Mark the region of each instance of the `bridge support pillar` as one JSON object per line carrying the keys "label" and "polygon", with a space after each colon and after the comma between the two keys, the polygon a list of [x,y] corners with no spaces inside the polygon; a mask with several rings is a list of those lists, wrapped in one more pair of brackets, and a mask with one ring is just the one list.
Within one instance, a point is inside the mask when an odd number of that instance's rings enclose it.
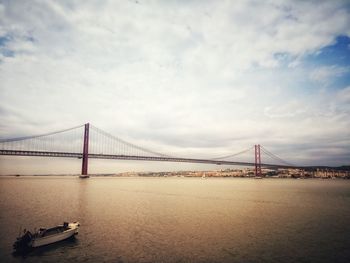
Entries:
{"label": "bridge support pillar", "polygon": [[82,165],[82,170],[80,178],[88,178],[88,158],[89,138],[89,123],[86,123],[84,129],[84,137],[83,148]]}
{"label": "bridge support pillar", "polygon": [[260,145],[255,145],[255,175],[256,177],[260,177],[262,176],[261,167],[261,158],[260,149]]}

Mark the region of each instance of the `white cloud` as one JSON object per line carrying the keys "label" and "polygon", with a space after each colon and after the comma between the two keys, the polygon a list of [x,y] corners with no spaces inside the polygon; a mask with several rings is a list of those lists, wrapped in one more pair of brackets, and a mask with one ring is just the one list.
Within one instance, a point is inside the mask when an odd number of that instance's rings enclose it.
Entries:
{"label": "white cloud", "polygon": [[[0,55],[1,104],[6,113],[0,114],[2,136],[48,131],[71,126],[89,121],[99,127],[119,136],[155,149],[197,156],[206,146],[214,155],[246,147],[263,140],[272,145],[277,145],[283,139],[290,144],[302,142],[308,135],[333,136],[338,119],[343,120],[337,134],[347,135],[344,129],[349,128],[348,111],[343,110],[345,101],[330,90],[323,93],[299,84],[310,80],[331,84],[330,79],[345,73],[349,69],[336,66],[318,68],[311,72],[301,64],[305,55],[319,51],[323,47],[334,43],[336,36],[349,34],[350,17],[344,1],[303,1],[269,1],[265,2],[249,1],[191,1],[180,3],[176,1],[152,2],[79,1],[35,2],[11,1],[0,5],[0,35],[11,39],[3,45],[14,52],[14,57]],[[284,59],[291,68],[283,69]],[[323,113],[332,112],[332,117]],[[336,97],[331,101],[327,101],[329,97]]]}
{"label": "white cloud", "polygon": [[344,89],[340,90],[337,95],[337,97],[338,97],[340,101],[347,103],[349,103],[350,101],[350,86],[349,86]]}
{"label": "white cloud", "polygon": [[313,81],[318,82],[324,84],[329,84],[330,81],[343,75],[349,72],[350,68],[348,67],[344,67],[333,65],[331,66],[322,66],[318,68],[317,68],[310,72],[310,79]]}
{"label": "white cloud", "polygon": [[306,111],[305,107],[308,107],[304,103],[296,100],[292,101],[286,102],[281,102],[281,105],[276,105],[273,107],[269,106],[264,109],[264,114],[269,117],[274,118],[297,117],[295,116],[305,113]]}

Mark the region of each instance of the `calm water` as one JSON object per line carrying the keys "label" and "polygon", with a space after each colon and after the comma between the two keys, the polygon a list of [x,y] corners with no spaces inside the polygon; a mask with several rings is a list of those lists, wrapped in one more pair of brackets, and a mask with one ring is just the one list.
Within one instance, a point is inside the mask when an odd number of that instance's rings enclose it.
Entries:
{"label": "calm water", "polygon": [[[3,262],[182,262],[350,262],[350,181],[343,180],[233,179],[161,178],[92,178],[84,180],[73,177],[9,177],[0,179],[0,225],[1,229],[0,248],[0,257]],[[18,232],[19,226],[30,228],[55,225],[65,221],[79,220],[81,224],[80,232],[76,239],[34,250],[24,258],[12,255],[12,244]]]}

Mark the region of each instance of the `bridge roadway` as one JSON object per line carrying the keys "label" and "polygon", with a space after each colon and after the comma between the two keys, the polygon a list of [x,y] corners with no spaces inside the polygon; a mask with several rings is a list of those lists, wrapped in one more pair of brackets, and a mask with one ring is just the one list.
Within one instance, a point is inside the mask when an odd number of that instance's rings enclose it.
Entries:
{"label": "bridge roadway", "polygon": [[[188,158],[172,157],[143,156],[123,155],[117,155],[97,154],[93,154],[89,153],[88,156],[89,158],[100,159],[108,159],[129,160],[152,161],[178,162],[195,163],[200,163],[222,165],[230,165],[251,166],[255,166],[255,163],[245,162],[230,161],[207,159]],[[7,150],[0,150],[0,155],[15,156],[27,156],[50,157],[55,157],[76,158],[81,159],[84,155],[81,153],[57,152],[35,151],[8,150]],[[301,167],[282,165],[277,165],[273,164],[261,163],[261,166],[267,168],[303,168]]]}

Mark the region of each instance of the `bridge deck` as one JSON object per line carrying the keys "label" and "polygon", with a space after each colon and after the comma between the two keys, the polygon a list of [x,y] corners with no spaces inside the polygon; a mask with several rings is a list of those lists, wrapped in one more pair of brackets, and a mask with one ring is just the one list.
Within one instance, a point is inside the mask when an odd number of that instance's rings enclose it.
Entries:
{"label": "bridge deck", "polygon": [[[201,159],[190,158],[172,157],[135,156],[131,155],[117,155],[95,154],[88,154],[88,158],[101,159],[107,159],[130,160],[153,161],[175,162],[198,163],[210,164],[223,165],[229,165],[250,166],[254,166],[256,163],[245,162],[227,161],[223,160]],[[49,157],[53,157],[76,158],[81,159],[84,155],[81,153],[57,152],[35,151],[6,150],[0,150],[0,155],[17,156],[26,156]],[[261,163],[262,166],[268,168],[297,168],[299,167],[292,166],[280,165]]]}

